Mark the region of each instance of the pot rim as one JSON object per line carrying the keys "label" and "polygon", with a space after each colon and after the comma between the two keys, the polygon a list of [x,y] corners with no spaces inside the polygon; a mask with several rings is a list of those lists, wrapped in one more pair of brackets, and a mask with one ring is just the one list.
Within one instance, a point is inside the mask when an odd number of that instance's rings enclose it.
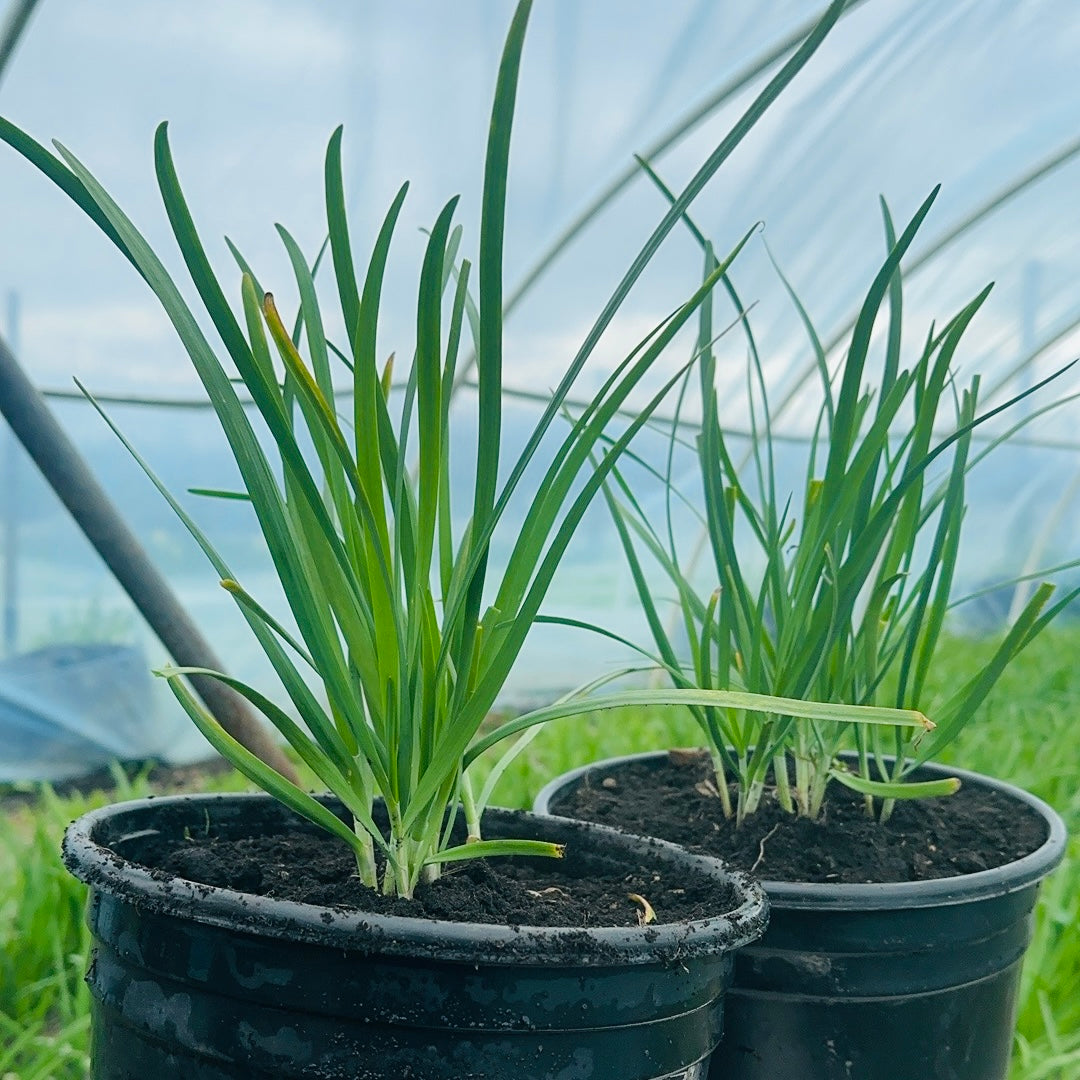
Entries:
{"label": "pot rim", "polygon": [[[911,882],[867,883],[827,883],[762,880],[762,884],[773,906],[789,909],[835,910],[842,911],[863,910],[872,911],[898,907],[917,908],[945,906],[1001,896],[1027,888],[1048,875],[1064,858],[1067,840],[1065,824],[1059,814],[1043,800],[1015,785],[969,770],[927,762],[921,769],[940,777],[958,777],[963,784],[977,785],[1004,793],[1035,810],[1046,822],[1048,834],[1043,844],[1028,855],[998,867],[963,875]],[[667,757],[668,750],[660,750],[610,757],[573,769],[554,778],[541,789],[533,803],[533,812],[557,817],[547,809],[557,794],[593,770]]]}
{"label": "pot rim", "polygon": [[68,827],[63,840],[64,863],[74,876],[91,887],[156,914],[177,917],[227,929],[377,955],[415,956],[456,963],[511,963],[528,966],[600,967],[630,964],[664,964],[728,953],[759,937],[767,924],[769,901],[757,880],[715,859],[689,852],[665,841],[640,837],[596,824],[538,815],[527,811],[490,808],[485,815],[508,816],[550,836],[554,828],[556,839],[587,834],[632,854],[644,839],[649,847],[641,856],[694,867],[719,880],[731,881],[742,897],[738,907],[724,915],[684,922],[634,927],[562,928],[470,923],[368,913],[272,898],[197,883],[149,869],[116,852],[110,846],[152,831],[138,826],[145,812],[193,809],[202,822],[208,803],[242,809],[244,804],[268,804],[290,819],[293,813],[264,792],[159,796],[117,803],[84,814]]}

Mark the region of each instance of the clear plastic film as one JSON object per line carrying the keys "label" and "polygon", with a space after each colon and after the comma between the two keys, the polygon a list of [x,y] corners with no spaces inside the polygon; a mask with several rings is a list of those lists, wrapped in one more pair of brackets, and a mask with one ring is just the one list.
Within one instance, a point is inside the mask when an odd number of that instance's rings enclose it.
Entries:
{"label": "clear plastic film", "polygon": [[[943,187],[905,262],[904,359],[991,280],[997,283],[956,360],[959,383],[979,372],[988,409],[1068,364],[1080,347],[1080,219],[1074,210],[1080,177],[1080,20],[1063,0],[858,0],[809,64],[696,200],[691,216],[722,255],[756,222],[763,223],[731,270],[762,354],[782,477],[796,487],[821,398],[811,349],[776,267],[798,294],[836,366],[859,303],[886,253],[880,197],[902,225],[938,183]],[[155,122],[168,117],[179,173],[202,234],[231,237],[287,311],[296,307],[287,263],[271,223],[283,220],[313,259],[323,239],[322,155],[331,130],[341,122],[353,237],[363,254],[401,180],[413,182],[389,275],[380,350],[412,349],[414,288],[424,235],[445,199],[460,191],[465,253],[476,251],[486,121],[510,0],[465,4],[193,0],[183,5],[53,0],[40,6],[0,86],[0,112],[46,143],[55,136],[89,165],[178,271],[154,180],[151,143]],[[678,193],[823,10],[822,2],[538,0],[526,45],[511,164],[506,273],[508,432],[531,420],[668,203],[633,156],[644,155],[660,180]],[[11,153],[0,154],[3,332],[32,378],[57,401],[77,375],[93,392],[145,401],[118,407],[117,419],[172,487],[229,487],[236,479],[187,361],[153,298],[127,264],[61,196]],[[1027,414],[1035,419],[970,474],[967,532],[956,595],[1079,557],[1080,441],[1076,434],[1080,373],[1074,368],[979,432],[990,439]],[[12,448],[2,496],[14,631],[4,637],[8,659],[71,638],[69,612],[103,610],[89,638],[117,642],[112,611],[127,620],[121,639],[152,643],[29,465]],[[57,403],[83,452],[239,677],[260,679],[258,654],[199,552],[89,408],[75,400]],[[545,609],[646,636],[607,512],[598,503],[571,548]],[[617,315],[581,384],[582,397],[697,285],[702,252],[687,228],[676,229]],[[548,696],[627,662],[610,641],[557,627],[538,627],[507,692],[511,700]],[[735,440],[749,429],[746,341],[737,328],[718,339],[723,421]],[[266,584],[254,523],[241,508],[191,503],[209,515],[236,566]],[[184,718],[162,699],[145,746],[181,758],[198,752]],[[999,625],[1017,601],[1012,586],[956,610],[972,626]],[[476,399],[466,379],[456,404],[465,433]],[[690,357],[691,335],[659,366],[668,374]],[[677,457],[676,477],[694,496],[692,456]],[[664,492],[642,480],[643,503],[663,513]],[[223,241],[208,252],[219,270],[232,265]],[[640,452],[663,453],[663,437],[649,435]],[[735,315],[718,297],[717,326]],[[458,459],[465,470],[470,454],[466,433]],[[695,522],[680,521],[693,551]]]}

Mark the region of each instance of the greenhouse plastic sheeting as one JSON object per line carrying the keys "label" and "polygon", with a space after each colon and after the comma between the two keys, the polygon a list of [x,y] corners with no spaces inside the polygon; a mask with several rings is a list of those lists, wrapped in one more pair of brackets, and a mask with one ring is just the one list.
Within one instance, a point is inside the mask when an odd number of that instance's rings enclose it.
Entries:
{"label": "greenhouse plastic sheeting", "polygon": [[[1080,78],[1080,23],[1073,0],[864,0],[854,5],[800,76],[699,197],[692,214],[722,252],[756,222],[764,223],[732,270],[758,338],[782,444],[781,477],[797,476],[817,407],[812,354],[769,255],[790,280],[826,343],[842,335],[885,252],[879,197],[905,222],[937,183],[943,189],[905,264],[905,341],[909,352],[992,279],[997,284],[956,361],[961,381],[980,371],[987,407],[1047,376],[1080,352]],[[313,256],[322,239],[321,157],[330,132],[341,121],[353,236],[364,251],[402,178],[413,181],[389,281],[380,348],[408,353],[422,234],[448,196],[460,192],[466,251],[475,251],[486,120],[510,0],[465,4],[191,0],[182,5],[44,0],[0,89],[0,111],[43,140],[56,137],[90,166],[178,270],[152,175],[154,124],[167,117],[178,169],[204,237],[231,236],[287,308],[290,274],[271,223],[282,220]],[[824,5],[807,2],[596,0],[537,0],[525,51],[510,180],[506,286],[509,294],[579,214],[621,180],[625,186],[516,304],[507,324],[506,385],[542,396],[559,377],[625,268],[667,206],[631,156],[645,153],[667,185],[679,191]],[[196,401],[195,379],[154,300],[126,263],[63,198],[6,149],[0,156],[0,289],[16,297],[7,326],[25,368],[44,389],[67,392],[75,374],[97,392]],[[975,470],[958,589],[968,590],[1080,556],[1078,403],[1049,411]],[[266,671],[201,556],[98,419],[80,402],[56,402],[71,433],[236,674],[259,680]],[[18,534],[16,650],[46,632],[60,602],[131,614],[25,463],[12,464],[1,484],[8,534]],[[113,415],[174,489],[235,483],[224,445],[204,409],[115,404]],[[554,613],[590,619],[642,636],[630,581],[603,510],[591,512],[546,605]],[[676,230],[607,332],[581,387],[586,391],[696,286],[702,257],[688,231]],[[608,641],[541,627],[533,636],[508,692],[518,700],[572,685],[624,660]],[[256,586],[270,577],[244,508],[196,503],[194,509]],[[734,437],[748,426],[745,349],[736,334],[721,339],[723,420]],[[178,758],[197,750],[177,709],[155,722]],[[965,610],[972,625],[990,625],[1010,609],[1011,589]],[[1075,369],[1019,408],[1034,411],[1077,390]],[[535,418],[537,405],[522,397],[510,412],[511,430]],[[456,404],[465,439],[475,401],[465,389]],[[222,271],[231,264],[220,240],[210,254]],[[648,505],[662,506],[659,492],[642,492]],[[688,341],[664,370],[687,358]]]}
{"label": "greenhouse plastic sheeting", "polygon": [[80,775],[115,760],[144,759],[160,754],[165,748],[147,739],[155,739],[150,675],[142,649],[126,646],[68,644],[47,646],[0,663],[0,782],[15,782],[43,778],[57,780]]}

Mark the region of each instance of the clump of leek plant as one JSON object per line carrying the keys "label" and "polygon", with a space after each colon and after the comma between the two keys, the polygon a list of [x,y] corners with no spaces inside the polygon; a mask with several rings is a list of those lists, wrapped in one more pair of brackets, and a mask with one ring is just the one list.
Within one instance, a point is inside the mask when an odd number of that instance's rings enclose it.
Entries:
{"label": "clump of leek plant", "polygon": [[[250,503],[290,607],[288,627],[254,597],[129,442],[124,441],[203,549],[273,665],[294,711],[292,715],[258,690],[222,673],[198,671],[226,682],[263,714],[352,816],[351,826],[307,793],[285,780],[224,732],[189,689],[183,668],[161,672],[211,745],[270,794],[352,846],[364,883],[406,897],[445,863],[489,854],[559,854],[554,844],[483,839],[481,817],[491,786],[475,792],[468,768],[485,749],[550,718],[646,699],[748,707],[748,695],[694,690],[576,696],[481,732],[579,521],[624,449],[679,377],[653,390],[646,406],[615,434],[611,425],[679,330],[692,320],[747,238],[705,276],[700,287],[618,365],[545,462],[537,456],[582,368],[640,273],[690,202],[820,43],[845,6],[835,0],[817,28],[770,82],[665,215],[589,332],[516,460],[500,483],[504,214],[513,108],[529,4],[524,0],[515,12],[498,76],[487,153],[477,268],[458,256],[463,231],[453,223],[457,198],[448,202],[431,228],[419,280],[412,361],[396,374],[401,396],[391,394],[394,366],[383,362],[376,332],[388,254],[407,188],[398,191],[362,272],[358,273],[345,213],[339,131],[331,138],[326,158],[325,191],[334,301],[348,336],[333,343],[312,268],[289,233],[279,227],[300,297],[294,332],[239,252],[241,310],[235,313],[213,271],[180,187],[164,124],[154,142],[157,181],[172,231],[200,300],[257,413],[267,452],[225,368],[159,258],[89,170],[63,146],[55,157],[13,125],[0,120],[2,137],[70,195],[128,258],[162,303],[210,397],[235,459]],[[476,352],[479,429],[464,528],[460,492],[451,486],[450,454],[462,451],[452,435],[451,395],[466,334]],[[769,700],[761,706],[852,717],[859,710]],[[504,565],[495,573],[490,554],[499,527],[515,537]],[[528,472],[531,493],[522,517],[507,522],[507,507]],[[468,843],[451,843],[451,827],[459,808],[466,820]],[[335,371],[349,377],[348,399],[336,390]],[[379,798],[389,821],[385,831],[375,819]],[[326,703],[308,686],[311,675],[320,683]]]}
{"label": "clump of leek plant", "polygon": [[[934,191],[898,237],[883,202],[888,254],[866,294],[838,370],[834,372],[806,311],[781,275],[806,332],[822,400],[808,445],[801,493],[779,490],[769,393],[748,315],[728,277],[723,284],[743,324],[749,357],[751,451],[741,461],[720,420],[710,300],[699,311],[698,362],[677,395],[680,414],[693,381],[700,387],[702,415],[694,446],[701,499],[673,491],[673,462],[679,441],[678,415],[671,429],[665,466],[643,464],[668,490],[666,535],[651,525],[623,472],[617,470],[605,492],[654,641],[647,653],[677,687],[728,688],[787,697],[924,710],[937,721],[933,732],[905,725],[867,724],[698,705],[692,709],[716,767],[716,794],[737,824],[755,811],[769,783],[787,811],[816,818],[832,781],[864,794],[868,812],[887,820],[897,799],[951,794],[958,780],[912,781],[911,774],[959,734],[1011,661],[1077,594],[1076,590],[1050,604],[1054,586],[1042,583],[1007,630],[989,661],[940,701],[923,700],[949,607],[965,511],[965,484],[969,471],[1012,432],[975,451],[971,441],[976,428],[1046,384],[980,412],[978,375],[959,387],[953,369],[965,333],[991,291],[988,286],[942,326],[932,326],[912,351],[911,367],[902,367],[902,289],[900,263],[933,203]],[[704,590],[676,545],[671,508],[678,496],[696,513],[711,561]],[[650,559],[674,597],[678,615],[667,623],[642,559]],[[883,356],[873,353],[872,330],[887,307]],[[710,243],[687,216],[710,269],[717,267]],[[880,375],[868,389],[868,365],[879,359]],[[854,766],[838,757],[843,749],[857,752]],[[688,639],[688,656],[676,642]]]}

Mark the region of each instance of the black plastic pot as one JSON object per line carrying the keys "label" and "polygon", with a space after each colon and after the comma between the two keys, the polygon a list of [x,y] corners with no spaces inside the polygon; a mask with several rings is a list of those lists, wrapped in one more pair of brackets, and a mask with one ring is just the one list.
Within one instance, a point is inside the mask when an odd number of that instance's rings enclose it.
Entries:
{"label": "black plastic pot", "polygon": [[[737,953],[734,983],[726,998],[725,1035],[709,1069],[712,1080],[1005,1080],[1008,1070],[1022,958],[1030,941],[1038,883],[1062,860],[1066,839],[1063,821],[1049,806],[1021,789],[965,770],[927,766],[930,774],[959,776],[964,783],[994,788],[1037,810],[1046,823],[1046,842],[1031,855],[996,869],[945,879],[893,884],[823,884],[763,881],[771,906],[770,925],[761,940]],[[616,776],[621,763],[666,759],[660,752],[610,760],[564,774],[545,787],[533,805],[536,812],[559,814],[559,803],[593,771]]]}
{"label": "black plastic pot", "polygon": [[[121,804],[88,814],[72,824],[64,840],[68,868],[91,887],[88,918],[94,945],[87,978],[92,994],[94,1080],[268,1078],[476,1080],[633,1080],[704,1077],[707,1059],[721,1036],[724,991],[731,981],[732,950],[761,935],[768,905],[759,887],[713,860],[689,856],[695,866],[718,879],[733,880],[743,900],[735,912],[711,920],[631,929],[566,930],[475,925],[345,912],[211,888],[148,870],[136,864],[148,840],[208,830],[233,838],[306,826],[266,795],[172,797]],[[520,812],[492,811],[485,817],[486,835],[549,839],[568,844],[567,868],[657,863],[687,865],[682,850],[576,822],[556,822]]]}

